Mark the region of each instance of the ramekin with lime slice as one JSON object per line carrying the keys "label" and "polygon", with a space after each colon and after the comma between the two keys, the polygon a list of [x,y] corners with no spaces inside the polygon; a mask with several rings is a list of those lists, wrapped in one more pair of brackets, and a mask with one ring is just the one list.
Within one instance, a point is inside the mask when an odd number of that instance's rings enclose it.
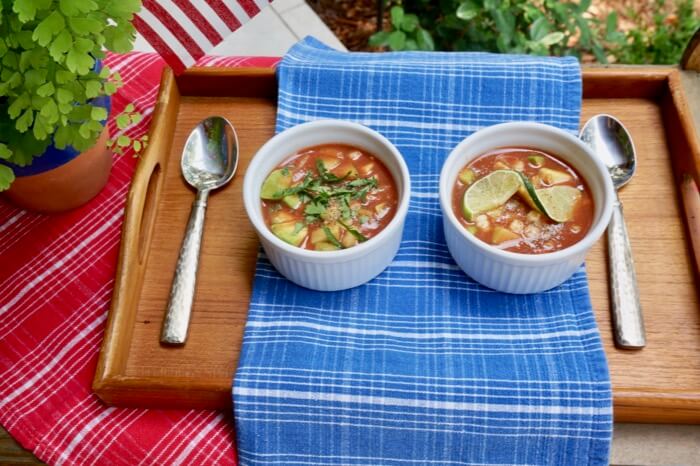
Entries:
{"label": "ramekin with lime slice", "polygon": [[[552,126],[528,122],[516,122],[496,125],[481,130],[468,137],[453,150],[444,163],[440,178],[439,193],[446,241],[451,254],[462,270],[476,281],[495,290],[512,293],[533,293],[553,288],[568,279],[582,264],[588,251],[603,233],[610,219],[614,194],[613,187],[606,169],[590,150],[573,135]],[[452,206],[453,189],[462,168],[480,156],[496,149],[510,147],[529,148],[553,155],[572,167],[584,178],[593,198],[594,209],[591,227],[582,239],[569,247],[546,254],[523,254],[500,249],[478,239],[461,224]],[[565,221],[576,194],[569,188],[560,185],[536,190],[514,170],[497,170],[479,178],[465,192],[462,201],[462,212],[465,218],[470,219],[501,205],[518,192],[554,222]]]}

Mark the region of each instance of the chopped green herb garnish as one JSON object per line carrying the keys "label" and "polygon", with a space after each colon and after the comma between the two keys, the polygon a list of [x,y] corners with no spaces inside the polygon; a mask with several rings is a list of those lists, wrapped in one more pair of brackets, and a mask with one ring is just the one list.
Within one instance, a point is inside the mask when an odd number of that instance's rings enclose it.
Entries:
{"label": "chopped green herb garnish", "polygon": [[[343,177],[339,177],[328,171],[321,159],[316,159],[315,163],[318,173],[309,170],[301,181],[294,185],[278,191],[274,193],[274,199],[283,199],[289,196],[297,196],[304,207],[304,222],[296,224],[297,232],[306,225],[321,221],[330,222],[342,219],[345,223],[340,222],[359,242],[365,241],[368,239],[349,224],[356,221],[361,206],[355,201],[351,207],[351,200],[357,200],[366,201],[368,194],[378,187],[378,181],[376,177],[346,180],[350,172]],[[288,166],[279,170],[285,176],[289,176],[293,167]],[[363,224],[369,221],[370,217],[363,215],[359,220]],[[329,240],[334,245],[340,247],[337,238],[334,242]],[[275,202],[274,206],[279,210],[280,205]]]}
{"label": "chopped green herb garnish", "polygon": [[373,178],[364,178],[357,179],[348,183],[347,186],[352,187],[363,187],[368,186],[372,188],[376,188],[377,186],[377,181],[376,177],[371,177]]}
{"label": "chopped green herb garnish", "polygon": [[368,241],[367,240],[368,238],[354,228],[341,221],[338,222],[351,234],[360,242]]}
{"label": "chopped green herb garnish", "polygon": [[320,159],[316,159],[316,166],[320,176],[323,181],[332,183],[341,181],[345,179],[349,174],[349,172],[345,175],[343,177],[339,177],[329,172],[326,168],[322,160]]}
{"label": "chopped green herb garnish", "polygon": [[326,211],[326,207],[314,201],[314,202],[307,204],[304,211],[305,215],[310,216],[319,216],[325,213]]}
{"label": "chopped green herb garnish", "polygon": [[324,225],[322,228],[329,242],[340,249],[344,249],[341,243],[336,239],[328,227]]}

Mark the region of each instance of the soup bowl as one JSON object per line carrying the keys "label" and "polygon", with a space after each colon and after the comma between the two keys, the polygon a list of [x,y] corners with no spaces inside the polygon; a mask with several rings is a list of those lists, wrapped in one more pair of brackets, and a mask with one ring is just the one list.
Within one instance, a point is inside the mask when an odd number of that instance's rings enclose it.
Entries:
{"label": "soup bowl", "polygon": [[[381,273],[391,262],[396,254],[401,240],[410,197],[410,179],[406,164],[396,147],[378,132],[359,124],[337,120],[318,120],[295,126],[276,135],[260,148],[251,161],[245,176],[243,186],[244,205],[248,216],[260,240],[267,257],[280,274],[296,284],[313,290],[332,291],[347,289],[363,284]],[[316,251],[294,246],[275,236],[264,221],[261,199],[262,184],[270,172],[282,162],[302,149],[323,144],[342,144],[357,147],[375,156],[389,171],[396,185],[398,201],[394,217],[377,235],[353,247],[332,251]]]}
{"label": "soup bowl", "polygon": [[[461,269],[474,280],[497,291],[520,294],[544,291],[559,285],[572,276],[584,261],[587,252],[600,237],[609,223],[615,194],[609,173],[601,161],[575,136],[552,126],[528,122],[514,122],[495,125],[475,132],[455,147],[446,160],[441,171],[439,185],[439,196],[442,213],[445,238],[450,253]],[[471,161],[486,153],[497,149],[509,147],[534,149],[551,154],[573,168],[583,177],[592,195],[594,207],[592,223],[586,235],[577,242],[563,249],[543,254],[523,254],[500,249],[480,240],[466,230],[460,223],[452,207],[452,192],[461,169]]]}

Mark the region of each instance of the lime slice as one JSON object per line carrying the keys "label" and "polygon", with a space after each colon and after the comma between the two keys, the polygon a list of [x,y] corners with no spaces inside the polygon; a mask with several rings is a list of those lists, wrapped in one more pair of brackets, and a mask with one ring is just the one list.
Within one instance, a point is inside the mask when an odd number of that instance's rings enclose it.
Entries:
{"label": "lime slice", "polygon": [[494,209],[506,203],[518,190],[522,183],[521,178],[518,173],[512,170],[497,170],[474,182],[465,192],[462,205],[465,218],[470,221],[480,214]]}
{"label": "lime slice", "polygon": [[559,185],[548,188],[536,190],[536,196],[543,207],[544,213],[552,220],[560,223],[568,221],[572,219],[575,206],[582,196],[581,192],[575,187],[563,185]]}

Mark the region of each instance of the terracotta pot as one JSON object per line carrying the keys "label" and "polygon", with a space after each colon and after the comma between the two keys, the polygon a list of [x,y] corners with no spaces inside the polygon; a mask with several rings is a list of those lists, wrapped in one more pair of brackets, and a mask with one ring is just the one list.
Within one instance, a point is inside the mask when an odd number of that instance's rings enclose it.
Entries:
{"label": "terracotta pot", "polygon": [[[24,167],[12,166],[16,177],[9,190],[4,193],[14,204],[30,210],[49,213],[69,210],[85,204],[100,192],[108,180],[112,164],[112,155],[106,144],[109,137],[106,125],[97,141],[92,147],[81,153],[70,146],[62,150],[50,146],[44,154],[34,159],[31,165]],[[102,106],[109,112],[111,108],[111,100],[107,96],[92,100],[93,105]]]}
{"label": "terracotta pot", "polygon": [[99,193],[106,184],[110,174],[112,163],[112,156],[106,144],[108,139],[108,131],[106,126],[95,145],[59,167],[33,175],[25,176],[18,176],[5,194],[14,204],[27,209],[40,212],[60,212],[75,208],[86,203]]}

